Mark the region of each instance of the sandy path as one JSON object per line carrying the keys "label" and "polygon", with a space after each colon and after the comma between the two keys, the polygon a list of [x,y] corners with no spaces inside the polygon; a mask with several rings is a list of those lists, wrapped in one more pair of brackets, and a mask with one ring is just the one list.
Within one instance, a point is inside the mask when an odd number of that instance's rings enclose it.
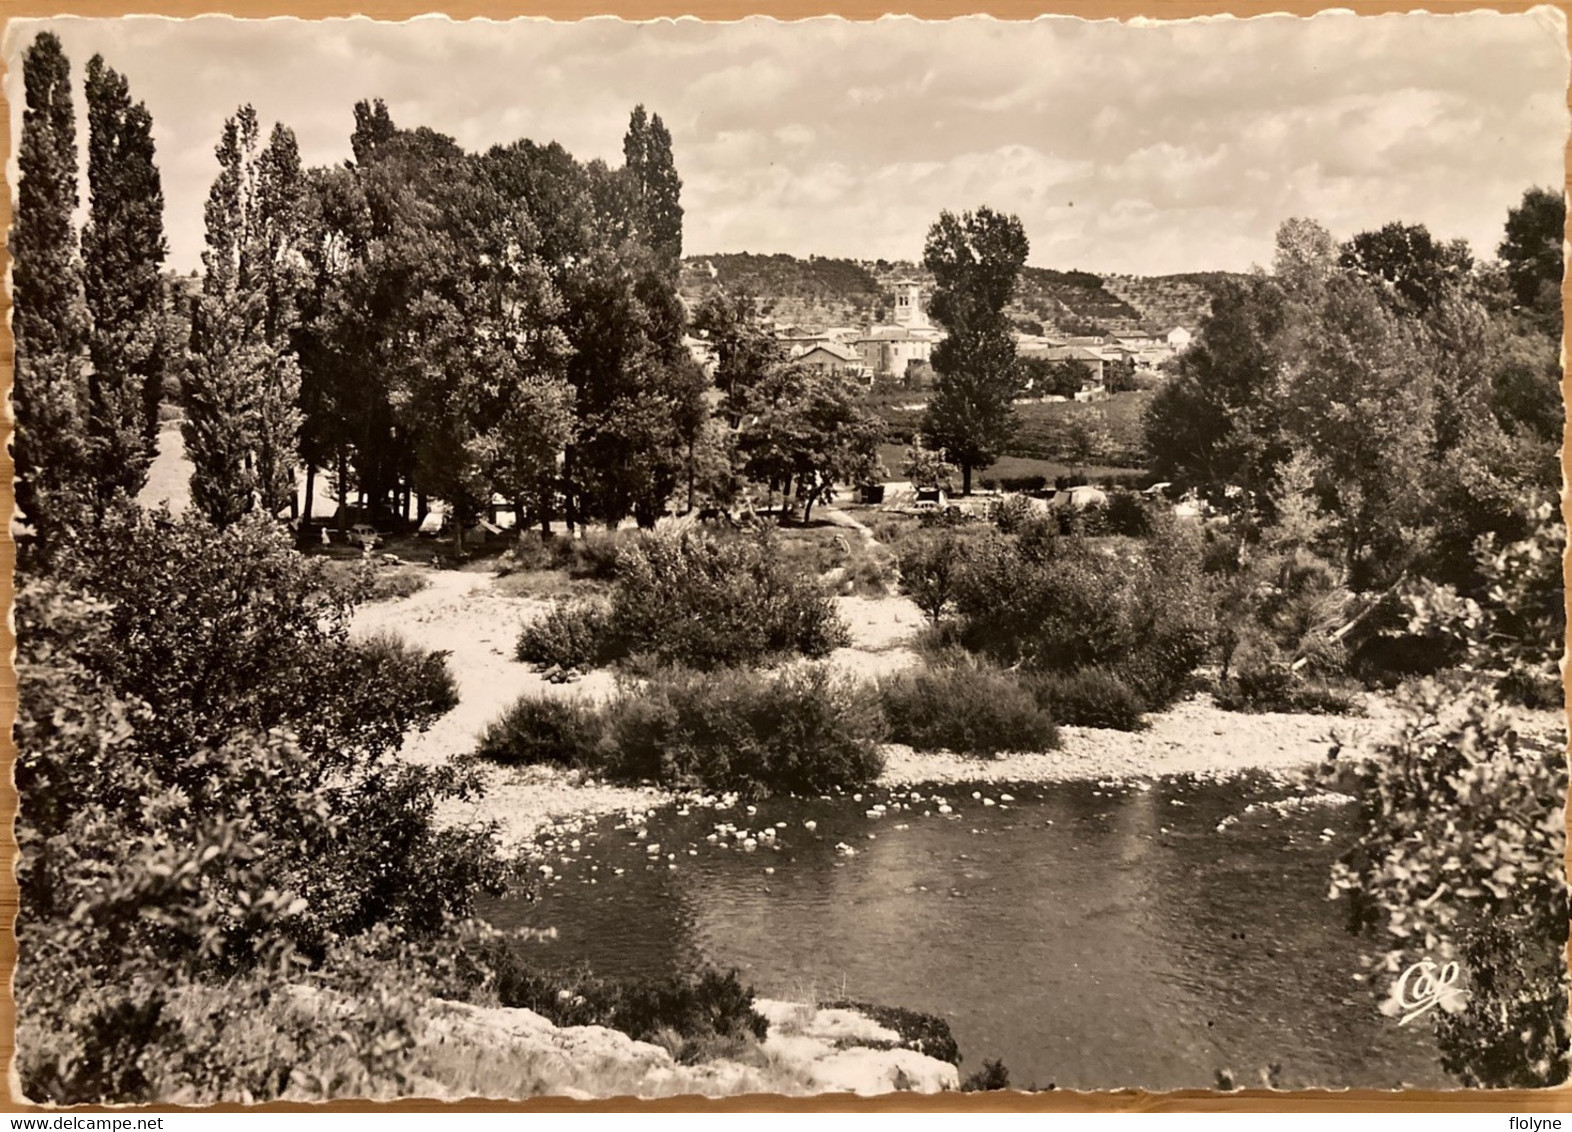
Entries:
{"label": "sandy path", "polygon": [[594,672],[574,685],[553,685],[512,657],[520,625],[551,607],[548,601],[498,594],[488,574],[430,569],[428,587],[406,598],[364,605],[356,612],[352,630],[360,634],[392,630],[419,647],[446,652],[459,689],[460,704],[424,733],[408,737],[403,754],[415,763],[433,764],[472,751],[484,727],[527,690],[557,695],[606,695],[615,687],[610,672]]}

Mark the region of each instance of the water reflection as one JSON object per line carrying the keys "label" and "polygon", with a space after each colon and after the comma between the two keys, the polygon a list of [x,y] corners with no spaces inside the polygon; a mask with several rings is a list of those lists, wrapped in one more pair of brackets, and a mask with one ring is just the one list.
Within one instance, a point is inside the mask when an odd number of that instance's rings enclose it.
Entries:
{"label": "water reflection", "polygon": [[[1085,1088],[1210,1086],[1223,1068],[1249,1086],[1268,1065],[1280,1064],[1282,1086],[1445,1086],[1427,1031],[1393,1026],[1356,982],[1358,942],[1343,934],[1339,909],[1325,900],[1327,874],[1338,844],[1319,841],[1320,828],[1345,824],[1340,809],[1250,814],[1220,833],[1217,823],[1283,791],[1264,779],[1220,785],[1177,780],[1139,787],[1016,787],[1014,801],[986,807],[966,789],[944,792],[956,812],[942,817],[931,800],[865,818],[870,801],[774,800],[750,817],[738,811],[660,812],[643,840],[604,821],[578,854],[555,863],[559,875],[538,903],[505,902],[488,911],[499,925],[557,926],[561,938],[534,958],[563,966],[584,959],[601,974],[654,974],[713,966],[739,968],[761,994],[867,999],[932,1012],[947,1017],[970,1067],[1002,1057],[1017,1082]],[[752,830],[782,825],[752,852],[705,839],[725,821]]]}

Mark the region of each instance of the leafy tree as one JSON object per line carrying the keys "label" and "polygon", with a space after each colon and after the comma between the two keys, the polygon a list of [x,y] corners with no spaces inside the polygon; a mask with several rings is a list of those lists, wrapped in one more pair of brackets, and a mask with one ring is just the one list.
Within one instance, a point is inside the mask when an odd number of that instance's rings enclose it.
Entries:
{"label": "leafy tree", "polygon": [[1279,226],[1275,240],[1274,274],[1281,286],[1293,294],[1309,294],[1319,289],[1337,267],[1337,248],[1329,232],[1319,222],[1306,218],[1289,218]]}
{"label": "leafy tree", "polygon": [[732,296],[721,290],[706,297],[694,312],[692,327],[705,336],[714,349],[716,361],[714,382],[725,398],[734,421],[739,420],[748,392],[767,374],[786,361],[785,351],[780,342],[765,329],[756,301],[747,295]]}
{"label": "leafy tree", "polygon": [[339,524],[348,526],[348,508],[357,489],[362,502],[384,504],[412,479],[415,461],[410,422],[401,420],[397,398],[423,355],[411,308],[424,293],[429,272],[451,258],[435,221],[437,212],[425,199],[462,154],[451,140],[428,132],[398,132],[381,103],[358,103],[352,146],[359,159],[344,169],[314,171],[309,180],[309,238],[303,247],[316,285],[303,300],[303,321],[298,338],[302,363],[303,457],[329,465],[340,497]]}
{"label": "leafy tree", "polygon": [[1093,381],[1095,374],[1090,364],[1079,359],[1069,358],[1054,360],[1038,357],[1027,357],[1019,360],[1023,375],[1022,384],[1025,388],[1029,382],[1034,393],[1071,399]]}
{"label": "leafy tree", "polygon": [[163,231],[163,194],[156,164],[151,118],[143,103],[132,103],[126,79],[94,55],[87,69],[89,216],[82,238],[85,297],[91,318],[87,429],[90,461],[101,508],[117,489],[133,496],[142,486],[154,452],[167,344],[164,339],[164,293],[159,270],[167,252]]}
{"label": "leafy tree", "polygon": [[435,257],[423,265],[423,279],[406,315],[422,346],[415,365],[405,368],[393,388],[414,447],[416,484],[447,501],[459,522],[460,550],[463,523],[486,506],[499,490],[543,504],[552,494],[556,447],[548,455],[543,446],[565,444],[569,438],[568,411],[573,401],[561,373],[568,343],[558,324],[563,304],[536,252],[537,234],[528,216],[505,199],[480,174],[474,158],[458,155],[442,159],[446,174],[425,186],[440,222]]}
{"label": "leafy tree", "polygon": [[1552,312],[1558,329],[1560,321],[1560,294],[1563,275],[1563,248],[1565,221],[1565,193],[1536,187],[1526,191],[1520,204],[1509,212],[1506,224],[1506,234],[1498,253],[1505,264],[1513,295],[1519,305],[1550,316]]}
{"label": "leafy tree", "polygon": [[533,516],[547,535],[558,512],[558,463],[562,452],[571,441],[574,424],[572,388],[563,381],[548,374],[533,374],[522,377],[511,386],[509,402],[490,431],[475,437],[476,458],[484,470],[485,477],[495,490],[513,501],[521,537],[527,516]]}
{"label": "leafy tree", "polygon": [[1312,317],[1296,333],[1296,342],[1282,368],[1283,425],[1286,435],[1318,459],[1317,485],[1339,522],[1346,566],[1355,575],[1354,586],[1387,584],[1411,563],[1428,501],[1427,470],[1435,443],[1434,392],[1414,330],[1383,307],[1366,283],[1343,275],[1330,280]]}
{"label": "leafy tree", "polygon": [[1075,414],[1069,423],[1066,432],[1067,454],[1071,460],[1079,464],[1086,464],[1103,457],[1111,445],[1111,436],[1105,412],[1091,405],[1083,412]]}
{"label": "leafy tree", "polygon": [[1131,392],[1137,390],[1139,386],[1136,375],[1136,366],[1134,358],[1128,356],[1118,361],[1106,364],[1105,386],[1112,393]]}
{"label": "leafy tree", "polygon": [[262,294],[263,332],[267,362],[259,397],[256,433],[256,477],[262,512],[274,516],[287,506],[293,515],[297,507],[295,466],[301,420],[299,363],[296,347],[302,293],[306,292],[308,265],[302,250],[305,239],[306,188],[294,133],[282,124],[275,124],[267,146],[256,159],[254,212],[250,222],[257,290]]}
{"label": "leafy tree", "polygon": [[1262,277],[1224,280],[1213,297],[1212,308],[1191,348],[1179,360],[1177,374],[1156,393],[1145,417],[1146,442],[1157,476],[1220,498],[1227,486],[1264,495],[1273,469],[1286,452],[1278,424],[1275,393],[1283,357],[1283,335],[1288,316],[1287,295],[1275,280]]}
{"label": "leafy tree", "polygon": [[948,487],[957,470],[953,464],[949,463],[943,450],[925,449],[919,441],[906,450],[901,474],[915,486],[921,488]]}
{"label": "leafy tree", "polygon": [[1445,292],[1466,277],[1472,266],[1472,255],[1465,241],[1437,242],[1424,225],[1409,225],[1394,221],[1377,230],[1359,233],[1341,247],[1338,263],[1340,267],[1385,283],[1399,302],[1420,313],[1428,312],[1441,298]]}
{"label": "leafy tree", "polygon": [[581,517],[615,524],[631,512],[649,526],[683,478],[688,441],[697,434],[683,427],[700,418],[694,406],[700,392],[681,342],[682,312],[673,287],[649,252],[634,242],[598,250],[563,280],[565,307],[564,327],[573,350],[566,370],[575,390],[580,424],[564,470]]}
{"label": "leafy tree", "polygon": [[81,354],[85,332],[80,259],[71,215],[77,204],[77,157],[68,61],[55,34],[44,32],[23,54],[25,105],[18,163],[20,180],[10,249],[13,257],[15,369],[12,394],[16,426],[13,444],[16,503],[46,542],[68,508],[69,497],[90,490],[91,482],[82,432],[85,395]]}
{"label": "leafy tree", "polygon": [[936,286],[929,313],[946,330],[946,337],[935,347],[931,359],[938,378],[921,429],[928,445],[945,450],[962,471],[963,493],[970,494],[972,469],[991,463],[1000,444],[1007,440],[1016,423],[1012,402],[1019,391],[1020,373],[1016,365],[1014,338],[1004,310],[1015,293],[1017,279],[1028,253],[1028,242],[1019,219],[984,207],[958,217],[946,211],[930,230],[925,245],[924,266],[933,274]]}
{"label": "leafy tree", "polygon": [[964,545],[952,529],[925,533],[902,544],[898,556],[898,564],[900,591],[911,599],[933,624],[937,624],[953,606],[959,572],[963,568]]}
{"label": "leafy tree", "polygon": [[878,463],[877,447],[884,433],[880,421],[861,407],[861,389],[854,379],[844,374],[796,366],[781,367],[752,390],[748,419],[738,436],[737,447],[747,473],[753,480],[782,485],[784,491],[795,482],[797,499],[803,504],[805,522],[817,502],[830,496],[835,483],[862,483],[873,477]]}

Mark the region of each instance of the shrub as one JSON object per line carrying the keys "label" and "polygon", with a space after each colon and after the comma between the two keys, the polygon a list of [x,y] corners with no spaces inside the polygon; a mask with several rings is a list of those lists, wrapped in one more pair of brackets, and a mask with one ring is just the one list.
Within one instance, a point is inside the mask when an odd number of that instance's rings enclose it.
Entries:
{"label": "shrub", "polygon": [[635,647],[666,664],[705,669],[756,663],[792,653],[819,659],[851,640],[829,597],[810,579],[795,575],[780,563],[774,537],[767,528],[749,539],[720,542],[703,535],[647,536],[621,556],[610,610],[610,649],[620,656]]}
{"label": "shrub", "polygon": [[1058,507],[1054,512],[1061,535],[1090,538],[1097,537],[1110,533],[1107,504],[1092,502],[1083,507],[1066,506]]}
{"label": "shrub", "polygon": [[953,603],[955,582],[962,560],[962,544],[953,532],[943,531],[934,533],[926,533],[904,544],[897,559],[901,589],[934,624],[940,621]]}
{"label": "shrub", "polygon": [[943,509],[922,511],[918,517],[919,528],[923,530],[947,529],[972,525],[978,521],[974,515],[955,507],[948,507]]}
{"label": "shrub", "polygon": [[[1358,840],[1333,869],[1333,895],[1348,895],[1350,927],[1373,935],[1381,953],[1366,958],[1394,975],[1421,961],[1466,963],[1467,995],[1444,998],[1432,1015],[1444,1068],[1470,1087],[1543,1088],[1564,1083],[1571,1067],[1565,949],[1569,927],[1565,859],[1567,767],[1561,738],[1532,736],[1482,681],[1461,694],[1430,681],[1401,693],[1405,719],[1402,729],[1370,750],[1335,748],[1324,777],[1357,797],[1360,807]],[[1393,983],[1381,1012],[1401,1015],[1400,983]]]}
{"label": "shrub", "polygon": [[1139,694],[1117,675],[1100,668],[1090,667],[1068,672],[1035,672],[1029,679],[1029,687],[1037,702],[1060,724],[1131,731],[1141,728],[1146,706]]}
{"label": "shrub", "polygon": [[394,632],[379,632],[353,642],[352,651],[354,658],[351,678],[358,679],[363,693],[373,690],[379,685],[390,695],[398,696],[423,719],[433,720],[456,707],[459,702],[458,686],[447,661],[448,652],[425,650],[409,644]]}
{"label": "shrub", "polygon": [[396,569],[378,571],[372,580],[370,592],[367,597],[368,601],[394,600],[408,597],[426,588],[429,584],[429,579],[426,574],[413,569],[400,568]]}
{"label": "shrub", "polygon": [[556,605],[541,617],[524,625],[516,645],[516,659],[542,667],[587,668],[603,663],[616,653],[611,628],[611,611],[602,603],[577,601]]}
{"label": "shrub", "polygon": [[1017,534],[1022,526],[1034,517],[1035,511],[1030,502],[1025,496],[1018,494],[1009,494],[988,503],[987,519],[1003,534]]}
{"label": "shrub", "polygon": [[504,551],[498,561],[497,570],[500,577],[521,571],[528,572],[565,569],[571,559],[570,540],[556,537],[537,536],[528,532],[522,533],[514,546]]}
{"label": "shrub", "polygon": [[1203,660],[1211,638],[1213,611],[1199,568],[1199,540],[1192,534],[1166,524],[1142,544],[1110,550],[1079,538],[1037,538],[994,536],[973,541],[954,588],[963,645],[1001,664],[1048,672],[1068,672],[1096,666],[1120,677],[1152,711],[1167,705],[1183,691],[1190,672]]}
{"label": "shrub", "polygon": [[883,770],[878,745],[884,731],[877,700],[870,690],[819,665],[800,665],[771,673],[725,670],[707,674],[681,669],[661,670],[641,689],[625,689],[608,707],[609,770],[621,776],[758,796],[779,792],[821,794],[833,789],[866,786]]}
{"label": "shrub", "polygon": [[1010,1086],[1008,1070],[1000,1060],[985,1060],[982,1068],[969,1075],[962,1084],[961,1092],[1009,1090]]}
{"label": "shrub", "polygon": [[869,1018],[882,1027],[892,1030],[900,1036],[899,1048],[909,1049],[958,1066],[961,1060],[959,1049],[948,1024],[942,1017],[905,1008],[848,1000],[838,1000],[823,1004],[825,1009],[843,1009],[855,1011]]}
{"label": "shrub", "polygon": [[571,577],[604,581],[613,580],[617,575],[617,567],[621,555],[630,544],[628,536],[608,531],[588,531],[579,539],[569,540],[570,556],[567,568]]}
{"label": "shrub", "polygon": [[1361,705],[1349,693],[1308,683],[1285,666],[1264,664],[1243,667],[1219,687],[1215,697],[1217,705],[1227,710],[1245,712],[1290,712],[1345,715],[1360,713]]}
{"label": "shrub", "polygon": [[985,665],[962,663],[903,672],[881,678],[877,688],[892,740],[925,750],[946,749],[962,754],[993,755],[1003,751],[1042,751],[1058,745],[1055,722],[1018,679]]}
{"label": "shrub", "polygon": [[672,1033],[686,1040],[688,1050],[702,1051],[706,1038],[757,1042],[767,1034],[768,1022],[753,1010],[754,989],[741,983],[735,970],[723,974],[709,969],[695,977],[616,979],[597,977],[582,969],[562,974],[530,967],[516,951],[516,944],[505,940],[492,944],[484,962],[493,973],[493,987],[501,1006],[531,1009],[560,1026],[599,1025],[614,1029],[641,1041],[658,1041]]}
{"label": "shrub", "polygon": [[1110,495],[1106,512],[1107,530],[1112,534],[1133,537],[1146,537],[1151,531],[1151,522],[1147,505],[1139,494],[1131,491],[1114,491]]}
{"label": "shrub", "polygon": [[520,697],[497,719],[486,726],[476,752],[481,758],[506,765],[556,764],[581,768],[595,765],[605,726],[601,713],[594,705],[580,700],[531,693]]}
{"label": "shrub", "polygon": [[997,483],[1001,491],[1013,493],[1035,493],[1045,490],[1047,482],[1046,476],[1041,474],[1010,477],[1001,477]]}

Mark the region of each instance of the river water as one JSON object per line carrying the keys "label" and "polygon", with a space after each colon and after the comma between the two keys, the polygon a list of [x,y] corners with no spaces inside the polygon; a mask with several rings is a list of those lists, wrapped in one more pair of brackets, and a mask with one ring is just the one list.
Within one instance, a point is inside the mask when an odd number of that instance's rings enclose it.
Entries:
{"label": "river water", "polygon": [[[964,1057],[963,1076],[989,1058],[1002,1058],[1014,1084],[1087,1089],[1213,1087],[1224,1070],[1242,1086],[1257,1086],[1272,1065],[1279,1087],[1446,1087],[1426,1019],[1404,1027],[1380,1015],[1367,985],[1358,981],[1360,941],[1345,933],[1343,904],[1327,900],[1329,866],[1349,841],[1353,807],[1260,775],[1219,782],[1174,778],[1146,783],[958,786],[830,799],[772,799],[747,807],[660,809],[643,825],[612,817],[560,836],[545,860],[553,872],[535,900],[506,899],[484,910],[497,926],[556,927],[556,941],[530,947],[533,962],[562,968],[585,962],[599,975],[649,975],[734,967],[759,994],[777,998],[872,1001],[934,1013],[948,1020]],[[753,851],[719,824],[753,835]]]}

